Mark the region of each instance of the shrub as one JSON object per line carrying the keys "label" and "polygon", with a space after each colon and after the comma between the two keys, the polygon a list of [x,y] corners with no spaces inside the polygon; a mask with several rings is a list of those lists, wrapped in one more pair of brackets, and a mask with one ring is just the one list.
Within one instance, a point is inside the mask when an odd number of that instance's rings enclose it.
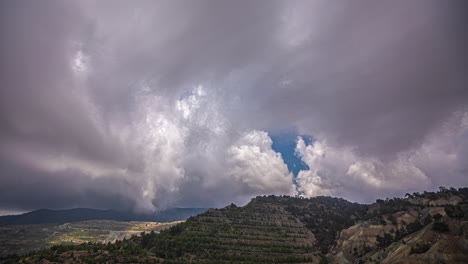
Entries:
{"label": "shrub", "polygon": [[462,218],[464,217],[464,213],[461,207],[462,206],[456,205],[458,206],[450,205],[444,209],[446,213],[449,217],[456,218]]}
{"label": "shrub", "polygon": [[432,247],[430,246],[432,245],[424,243],[426,244],[418,244],[415,246],[411,248],[411,250],[410,255],[415,254],[421,254],[426,252]]}
{"label": "shrub", "polygon": [[445,222],[435,222],[432,229],[435,231],[440,232],[447,232],[449,231],[449,227],[447,223]]}

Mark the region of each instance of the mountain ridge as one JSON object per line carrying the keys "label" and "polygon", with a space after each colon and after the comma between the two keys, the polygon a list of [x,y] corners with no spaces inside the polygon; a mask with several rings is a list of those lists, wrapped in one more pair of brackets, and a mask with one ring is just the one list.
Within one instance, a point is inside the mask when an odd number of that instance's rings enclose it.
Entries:
{"label": "mountain ridge", "polygon": [[373,204],[364,204],[353,203],[340,198],[326,197],[316,197],[308,198],[284,196],[257,196],[242,208],[232,204],[220,209],[210,209],[158,234],[150,232],[111,244],[88,243],[72,246],[59,246],[7,260],[23,263],[33,263],[46,260],[55,263],[91,263],[95,262],[110,263],[120,262],[143,263],[267,263],[400,263],[468,263],[468,188],[452,189],[441,188],[439,192],[428,192],[407,194],[405,198],[379,199]]}
{"label": "mountain ridge", "polygon": [[113,210],[106,210],[87,208],[73,208],[71,209],[54,210],[52,209],[40,209],[18,215],[14,215],[0,216],[0,226],[17,225],[42,224],[59,224],[92,220],[111,220],[128,222],[130,221],[170,222],[184,220],[191,216],[193,216],[208,210],[208,208],[172,208],[152,213],[145,214],[141,213],[126,212]]}

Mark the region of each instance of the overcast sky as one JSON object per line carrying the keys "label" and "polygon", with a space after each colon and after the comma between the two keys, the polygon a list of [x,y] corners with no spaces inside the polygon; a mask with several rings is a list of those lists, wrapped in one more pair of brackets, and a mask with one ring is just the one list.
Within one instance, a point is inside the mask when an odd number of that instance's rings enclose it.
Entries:
{"label": "overcast sky", "polygon": [[369,202],[375,199],[403,195],[408,192],[434,189],[441,185],[459,187],[468,185],[468,61],[467,2],[462,0],[315,1],[203,1],[29,1],[7,0],[0,3],[0,211],[18,211],[45,208],[93,207],[150,211],[168,207],[207,207],[246,202],[255,195],[268,194],[332,195],[359,202]]}

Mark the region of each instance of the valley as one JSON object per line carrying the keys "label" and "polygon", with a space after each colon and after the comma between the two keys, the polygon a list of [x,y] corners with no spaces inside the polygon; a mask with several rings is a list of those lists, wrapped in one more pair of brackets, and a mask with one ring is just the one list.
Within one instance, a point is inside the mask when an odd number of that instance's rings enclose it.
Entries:
{"label": "valley", "polygon": [[75,245],[88,242],[99,243],[106,243],[129,238],[133,235],[138,235],[142,232],[148,232],[153,231],[157,232],[175,225],[182,221],[178,221],[165,223],[151,222],[124,222],[109,220],[92,220],[79,222],[59,224],[44,224],[20,225],[0,226],[0,257],[13,254],[24,254],[32,251],[50,247],[56,245]]}

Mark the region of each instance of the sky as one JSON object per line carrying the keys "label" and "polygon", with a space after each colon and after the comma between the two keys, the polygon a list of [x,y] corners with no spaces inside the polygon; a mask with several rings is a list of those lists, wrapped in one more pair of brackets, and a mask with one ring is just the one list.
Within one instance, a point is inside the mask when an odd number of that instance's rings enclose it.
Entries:
{"label": "sky", "polygon": [[440,186],[461,187],[468,185],[468,47],[467,1],[405,0],[307,1],[207,0],[185,1],[59,1],[7,0],[0,3],[0,212],[15,212],[46,208],[64,208],[85,207],[149,212],[170,207],[219,207],[231,203],[244,204],[256,195],[277,194],[312,196],[325,195],[341,197],[356,202],[370,202],[378,198],[401,196],[408,192],[436,189]]}

